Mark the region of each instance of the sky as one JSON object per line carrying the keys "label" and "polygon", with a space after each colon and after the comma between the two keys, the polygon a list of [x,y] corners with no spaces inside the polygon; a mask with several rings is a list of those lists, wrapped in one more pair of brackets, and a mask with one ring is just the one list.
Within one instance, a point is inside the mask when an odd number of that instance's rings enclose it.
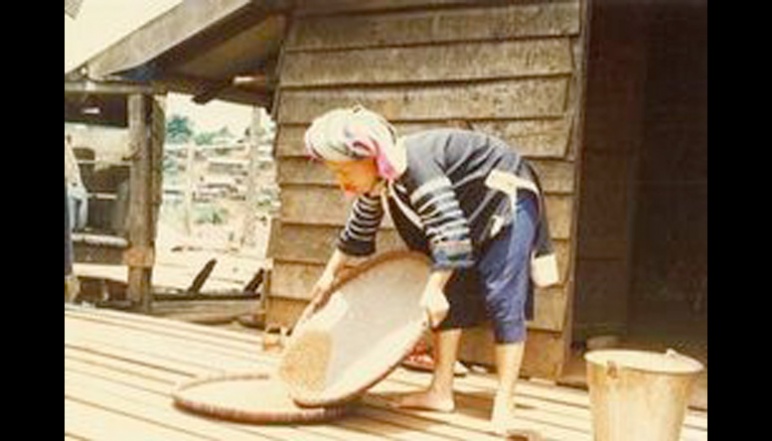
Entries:
{"label": "sky", "polygon": [[[179,4],[183,0],[83,0],[78,14],[75,19],[65,14],[65,73],[111,45],[160,14]],[[251,116],[251,107],[215,100],[205,105],[197,105],[190,100],[190,96],[169,93],[167,101],[167,114],[177,113],[190,117],[194,122],[196,131],[207,131],[216,130],[227,125],[233,134],[240,134],[248,126]]]}

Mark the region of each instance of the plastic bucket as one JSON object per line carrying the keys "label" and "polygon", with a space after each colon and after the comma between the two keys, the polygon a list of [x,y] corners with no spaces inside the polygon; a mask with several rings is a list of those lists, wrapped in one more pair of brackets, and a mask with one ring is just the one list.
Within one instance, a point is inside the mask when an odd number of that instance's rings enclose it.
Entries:
{"label": "plastic bucket", "polygon": [[630,350],[599,350],[589,352],[585,355],[592,416],[592,422],[595,441],[679,441],[684,417],[690,395],[697,376],[704,366],[698,361],[669,350],[664,353]]}

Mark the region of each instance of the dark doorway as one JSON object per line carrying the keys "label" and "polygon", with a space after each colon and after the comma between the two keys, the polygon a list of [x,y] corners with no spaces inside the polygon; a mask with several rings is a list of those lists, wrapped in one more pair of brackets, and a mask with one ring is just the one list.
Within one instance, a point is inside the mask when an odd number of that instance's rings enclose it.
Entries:
{"label": "dark doorway", "polygon": [[[669,347],[707,363],[707,4],[706,0],[647,1],[639,2],[598,0],[589,2],[591,9],[585,94],[583,143],[580,167],[580,196],[573,307],[573,355],[564,369],[563,383],[583,385],[586,379],[581,355],[589,343],[605,342],[615,346],[661,351]],[[705,370],[692,397],[691,406],[707,408],[707,374]],[[592,338],[611,335],[616,338]]]}
{"label": "dark doorway", "polygon": [[628,334],[641,338],[649,337],[670,340],[706,340],[707,312],[707,8],[704,2],[677,1],[660,3],[652,9],[649,21],[649,43],[644,112],[643,137],[635,180],[635,208]]}
{"label": "dark doorway", "polygon": [[581,186],[574,308],[574,341],[581,342],[594,335],[613,334],[632,340],[656,341],[672,346],[681,341],[706,341],[707,314],[707,2],[690,0],[667,2],[624,2],[599,0],[591,3],[590,38],[588,53],[584,138],[581,166]]}

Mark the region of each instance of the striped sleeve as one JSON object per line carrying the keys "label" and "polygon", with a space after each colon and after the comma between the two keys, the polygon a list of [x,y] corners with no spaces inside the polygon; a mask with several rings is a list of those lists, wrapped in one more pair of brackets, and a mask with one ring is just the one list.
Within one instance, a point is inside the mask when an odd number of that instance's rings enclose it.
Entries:
{"label": "striped sleeve", "polygon": [[364,194],[358,197],[354,203],[345,227],[338,237],[337,247],[341,251],[346,254],[354,256],[366,256],[375,253],[375,243],[376,233],[384,215],[384,213],[379,196],[372,196]]}
{"label": "striped sleeve", "polygon": [[410,195],[410,202],[420,217],[424,227],[430,246],[435,269],[451,269],[471,267],[474,263],[470,233],[469,223],[459,204],[458,200],[453,190],[451,181],[444,175],[440,175],[428,180],[414,190]]}

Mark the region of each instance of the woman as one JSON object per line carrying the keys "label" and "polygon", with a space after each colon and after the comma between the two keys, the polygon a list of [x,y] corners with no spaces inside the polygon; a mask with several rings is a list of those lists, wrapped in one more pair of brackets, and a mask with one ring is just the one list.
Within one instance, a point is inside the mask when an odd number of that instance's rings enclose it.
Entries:
{"label": "woman", "polygon": [[451,412],[455,407],[452,390],[453,374],[462,329],[474,326],[487,318],[492,322],[496,344],[495,357],[499,381],[491,421],[497,431],[505,431],[510,426],[514,406],[512,398],[522,359],[526,334],[525,321],[533,315],[532,281],[541,286],[557,283],[558,274],[536,174],[519,153],[499,139],[485,134],[459,129],[435,129],[398,138],[393,127],[380,115],[359,106],[353,108],[333,110],[314,120],[305,136],[306,148],[312,157],[322,160],[335,174],[343,190],[356,196],[347,224],[340,234],[337,247],[312,291],[312,303],[317,308],[326,303],[330,287],[349,259],[374,254],[376,231],[387,209],[400,235],[411,249],[423,252],[431,258],[432,270],[423,291],[422,303],[435,336],[436,363],[431,384],[427,390],[402,397],[397,406]]}

